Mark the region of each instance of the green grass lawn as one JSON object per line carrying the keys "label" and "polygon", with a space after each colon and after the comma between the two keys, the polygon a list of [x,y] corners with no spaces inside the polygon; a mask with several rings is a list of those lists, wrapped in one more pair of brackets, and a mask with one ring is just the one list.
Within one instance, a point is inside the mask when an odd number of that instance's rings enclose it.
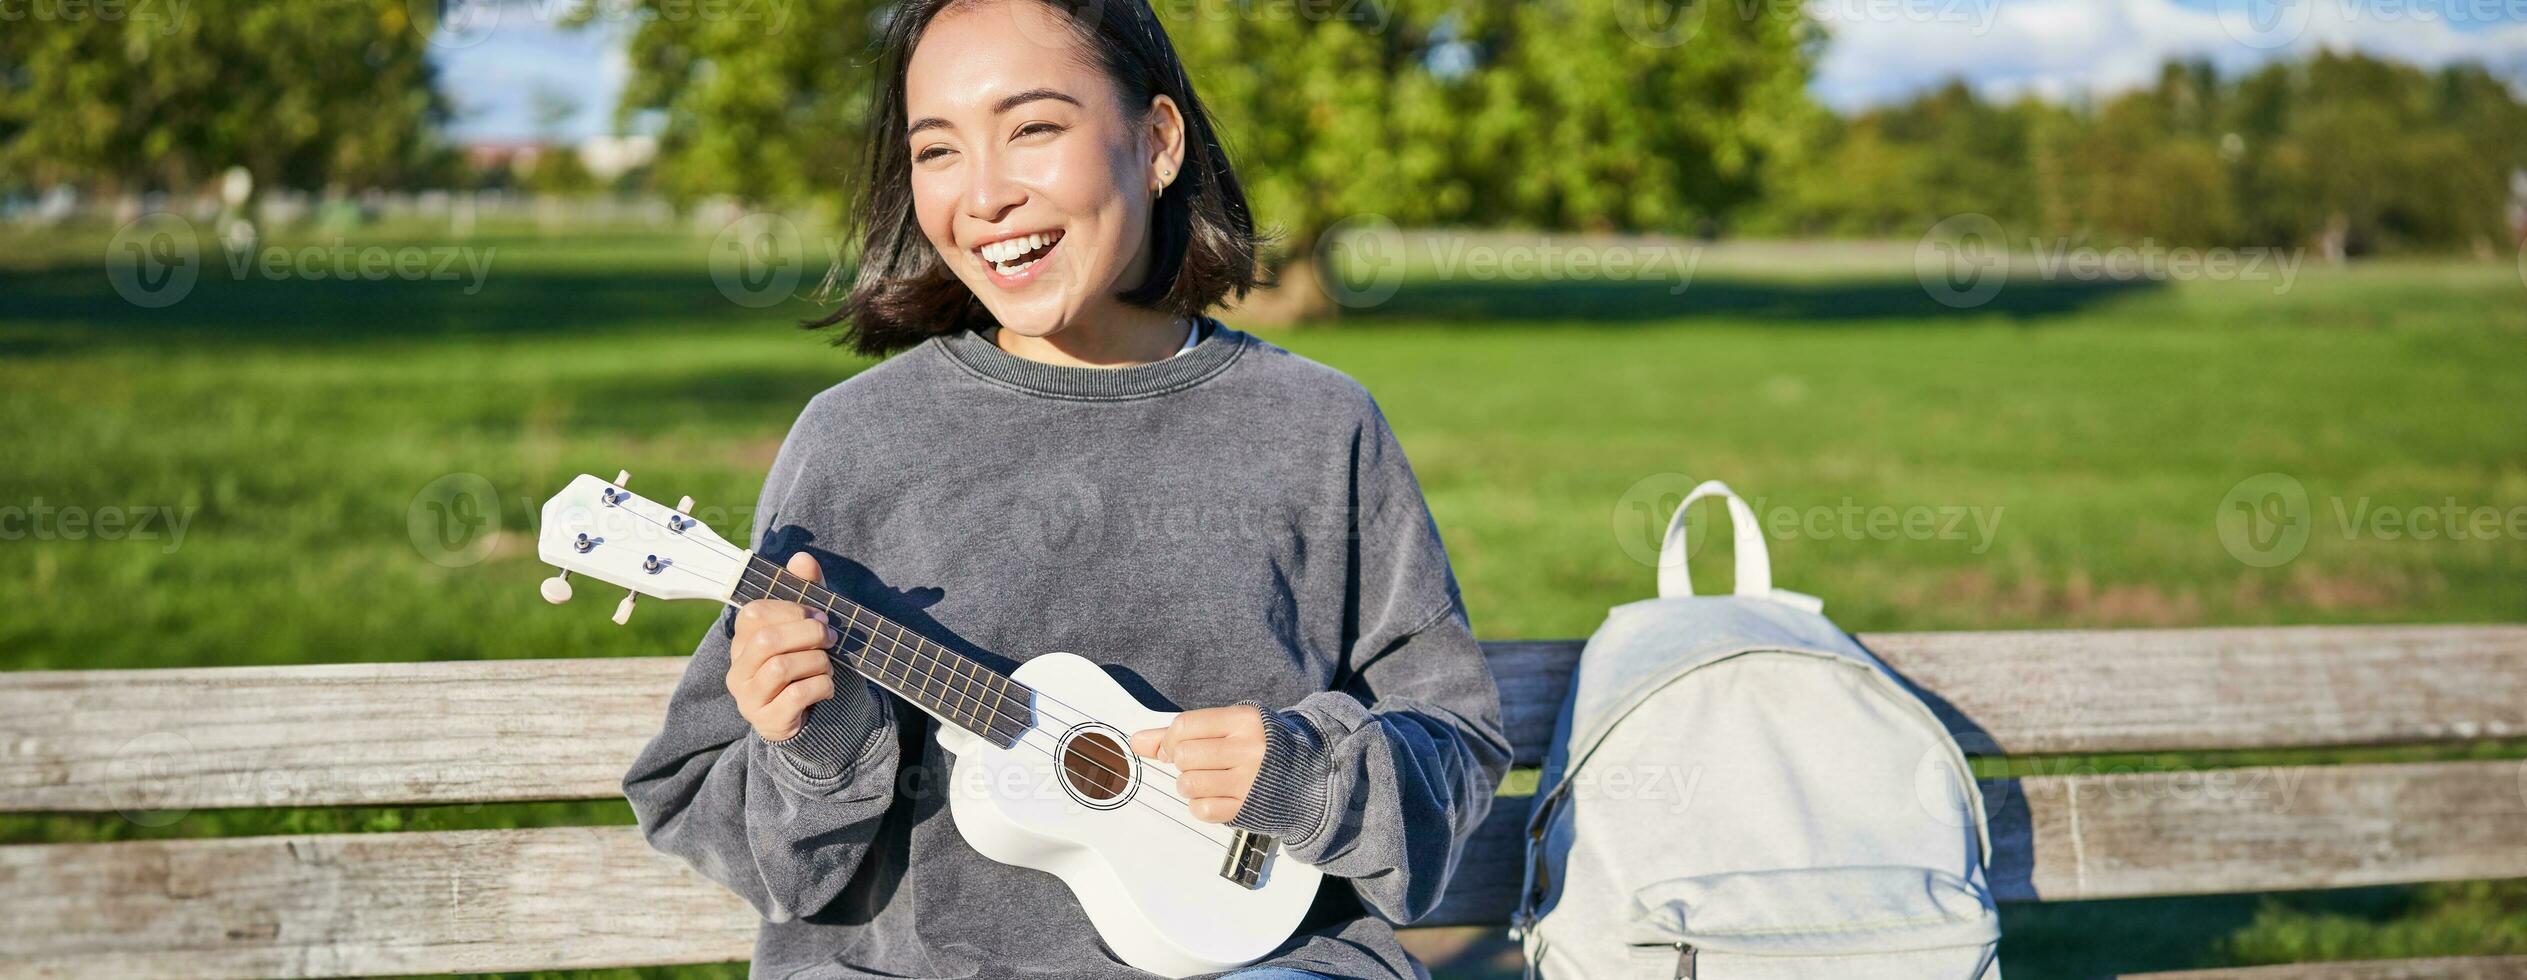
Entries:
{"label": "green grass lawn", "polygon": [[[1650,592],[1657,530],[1690,479],[1727,478],[1772,520],[1777,582],[1827,599],[1827,612],[1851,630],[2527,620],[2527,288],[2511,263],[2405,262],[2305,270],[2282,296],[2270,282],[2086,284],[2019,278],[1988,306],[1964,313],[1934,303],[1911,277],[1910,253],[1718,251],[1692,284],[1466,280],[1419,269],[1391,299],[1332,328],[1265,332],[1268,339],[1351,373],[1377,395],[1415,465],[1484,638],[1580,637],[1613,605]],[[779,439],[806,398],[868,365],[790,327],[808,303],[749,310],[716,290],[701,240],[675,235],[483,236],[462,244],[482,281],[240,276],[213,250],[182,301],[156,310],[123,303],[108,282],[102,233],[0,236],[0,509],[0,593],[0,670],[684,654],[714,614],[706,605],[651,603],[620,629],[597,597],[557,610],[535,597],[534,507],[575,473],[631,470],[635,490],[745,514]],[[2034,976],[2282,959],[2527,951],[2527,888],[2510,882],[2010,909],[2007,969]],[[619,803],[199,814],[164,829],[90,816],[0,817],[0,842],[630,820]],[[2304,549],[2278,565],[2242,562],[2216,523],[2240,485],[2303,489]],[[498,493],[497,520],[451,558],[427,489],[449,474],[476,474]],[[1725,544],[1696,559],[1697,573],[1725,582]],[[2475,533],[2416,535],[2452,512]],[[419,249],[435,243],[383,234],[359,240]]]}

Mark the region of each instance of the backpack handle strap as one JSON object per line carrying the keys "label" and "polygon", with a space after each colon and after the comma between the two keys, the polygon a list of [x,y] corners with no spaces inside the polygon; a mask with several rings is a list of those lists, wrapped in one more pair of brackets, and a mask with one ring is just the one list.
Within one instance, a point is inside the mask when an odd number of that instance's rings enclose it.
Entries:
{"label": "backpack handle strap", "polygon": [[1723,482],[1714,480],[1698,484],[1676,509],[1663,540],[1659,568],[1659,597],[1664,598],[1694,595],[1686,555],[1686,520],[1692,504],[1707,496],[1720,496],[1727,502],[1733,530],[1736,571],[1734,591],[1737,596],[1767,599],[1811,613],[1820,613],[1824,602],[1815,596],[1773,587],[1768,549],[1753,509]]}
{"label": "backpack handle strap", "polygon": [[1663,539],[1659,564],[1658,593],[1661,598],[1694,595],[1687,559],[1687,517],[1693,504],[1707,496],[1718,496],[1726,500],[1733,530],[1736,575],[1733,592],[1740,596],[1770,598],[1773,591],[1768,548],[1752,508],[1725,483],[1710,479],[1696,486],[1676,509]]}

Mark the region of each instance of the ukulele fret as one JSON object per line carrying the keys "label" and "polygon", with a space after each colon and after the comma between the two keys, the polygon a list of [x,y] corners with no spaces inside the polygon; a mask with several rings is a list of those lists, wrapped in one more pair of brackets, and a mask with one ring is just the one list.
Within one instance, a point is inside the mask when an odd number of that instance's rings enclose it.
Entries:
{"label": "ukulele fret", "polygon": [[[794,596],[797,602],[828,611],[842,640],[835,653],[846,655],[855,639],[863,656],[840,656],[846,665],[932,715],[1006,748],[1016,744],[1032,723],[1032,690],[976,661],[925,638],[901,624],[756,557],[770,581],[759,592],[764,597]],[[752,586],[750,567],[732,596],[742,599]]]}

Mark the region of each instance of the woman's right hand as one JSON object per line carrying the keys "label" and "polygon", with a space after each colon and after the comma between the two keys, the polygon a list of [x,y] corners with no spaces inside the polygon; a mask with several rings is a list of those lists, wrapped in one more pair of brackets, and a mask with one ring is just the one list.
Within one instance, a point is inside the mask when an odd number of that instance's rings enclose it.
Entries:
{"label": "woman's right hand", "polygon": [[[837,685],[827,651],[840,642],[824,611],[789,601],[762,598],[743,605],[737,615],[726,684],[742,715],[764,741],[785,741],[798,733],[811,706],[834,696]],[[813,557],[804,551],[790,557],[786,570],[810,583],[821,583],[821,569]]]}

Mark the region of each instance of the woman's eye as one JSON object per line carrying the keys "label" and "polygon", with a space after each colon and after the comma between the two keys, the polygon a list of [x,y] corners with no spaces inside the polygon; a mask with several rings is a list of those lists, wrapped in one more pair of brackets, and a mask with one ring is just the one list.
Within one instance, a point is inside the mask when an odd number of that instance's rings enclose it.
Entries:
{"label": "woman's eye", "polygon": [[1053,123],[1039,121],[1026,124],[1015,133],[1013,137],[1024,137],[1038,133],[1059,133],[1063,128]]}
{"label": "woman's eye", "polygon": [[914,163],[925,163],[937,157],[943,156],[951,152],[946,146],[932,145],[917,152],[914,157]]}

